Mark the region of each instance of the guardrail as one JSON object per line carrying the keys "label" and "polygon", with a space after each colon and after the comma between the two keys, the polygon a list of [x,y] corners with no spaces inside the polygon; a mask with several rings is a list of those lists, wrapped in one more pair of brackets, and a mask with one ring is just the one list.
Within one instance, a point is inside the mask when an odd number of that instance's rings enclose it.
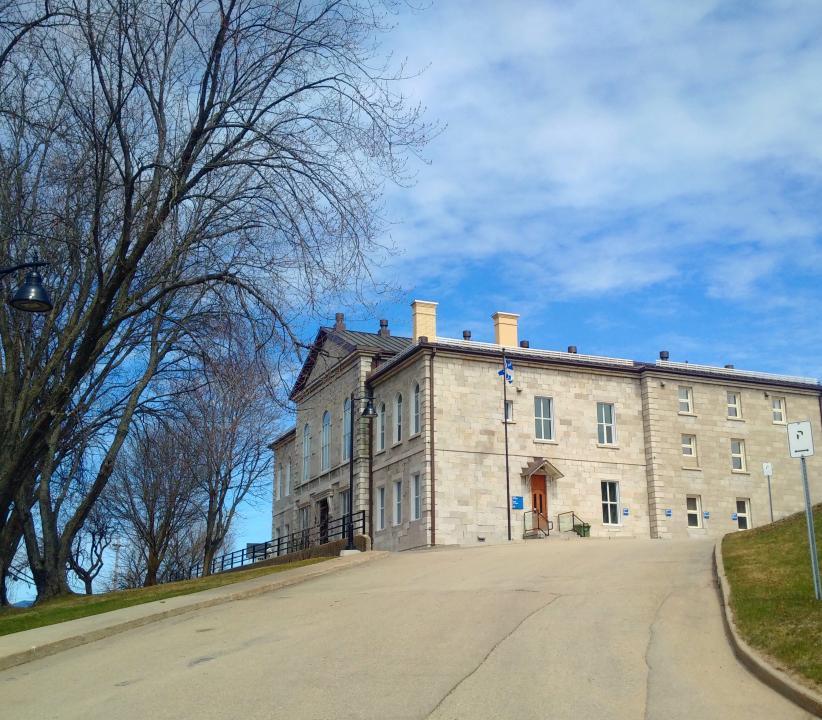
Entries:
{"label": "guardrail", "polygon": [[[283,555],[347,537],[349,518],[351,518],[354,534],[365,534],[365,511],[359,511],[352,516],[346,515],[319,525],[262,543],[253,544],[245,548],[215,557],[210,564],[210,574],[219,573],[259,561]],[[201,561],[190,568],[189,578],[197,578],[203,575],[204,565]]]}
{"label": "guardrail", "polygon": [[590,537],[590,524],[584,521],[572,511],[559,513],[557,517],[557,523],[559,532],[574,531],[581,537]]}

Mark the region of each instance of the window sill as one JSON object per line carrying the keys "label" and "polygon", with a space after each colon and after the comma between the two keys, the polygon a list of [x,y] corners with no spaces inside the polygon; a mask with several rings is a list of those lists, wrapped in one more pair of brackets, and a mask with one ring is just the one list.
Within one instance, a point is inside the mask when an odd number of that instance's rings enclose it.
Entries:
{"label": "window sill", "polygon": [[393,449],[401,445],[403,441],[401,440],[396,442],[395,442],[391,445],[391,449]]}
{"label": "window sill", "polygon": [[785,426],[788,424],[787,421],[772,421],[772,424],[781,426]]}
{"label": "window sill", "polygon": [[421,436],[421,431],[419,431],[409,436],[407,439],[410,440],[417,438]]}
{"label": "window sill", "polygon": [[386,452],[386,449],[384,448],[376,450],[375,449],[374,456],[382,454]]}
{"label": "window sill", "polygon": [[516,421],[512,420],[503,420],[502,423],[505,424],[512,424],[510,425],[516,424]]}
{"label": "window sill", "polygon": [[726,419],[730,421],[739,422],[746,422],[745,418],[737,417],[727,417]]}
{"label": "window sill", "polygon": [[681,468],[682,470],[695,471],[702,471],[702,468],[698,466],[682,466]]}
{"label": "window sill", "polygon": [[617,529],[621,530],[624,526],[621,524],[602,523],[602,526],[607,529],[611,530],[615,530]]}
{"label": "window sill", "polygon": [[606,449],[611,449],[616,450],[620,449],[620,445],[613,443],[598,443],[595,445],[599,448]]}
{"label": "window sill", "polygon": [[750,471],[744,470],[739,470],[733,469],[731,470],[732,474],[741,475],[751,475]]}
{"label": "window sill", "polygon": [[534,441],[536,444],[540,444],[557,445],[559,444],[557,440],[551,439],[541,439],[535,438]]}
{"label": "window sill", "polygon": [[687,412],[679,411],[678,414],[679,416],[690,417],[694,417],[694,418],[698,417],[698,415],[692,412]]}

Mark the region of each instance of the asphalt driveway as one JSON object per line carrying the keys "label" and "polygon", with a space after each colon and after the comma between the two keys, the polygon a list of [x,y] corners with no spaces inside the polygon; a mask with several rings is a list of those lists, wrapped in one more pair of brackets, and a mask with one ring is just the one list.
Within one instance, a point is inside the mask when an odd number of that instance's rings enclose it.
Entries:
{"label": "asphalt driveway", "polygon": [[725,639],[711,571],[712,542],[578,540],[403,553],[265,595],[169,619],[0,673],[2,715],[11,718],[244,718],[518,718],[731,719],[789,719],[811,717],[757,681],[736,661]]}

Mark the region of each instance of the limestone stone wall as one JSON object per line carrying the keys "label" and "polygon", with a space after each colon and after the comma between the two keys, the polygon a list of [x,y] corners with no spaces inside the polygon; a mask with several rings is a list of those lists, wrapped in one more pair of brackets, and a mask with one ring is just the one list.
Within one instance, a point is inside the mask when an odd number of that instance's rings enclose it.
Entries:
{"label": "limestone stone wall", "polygon": [[[291,462],[292,494],[274,502],[275,511],[273,527],[283,532],[287,523],[292,533],[299,529],[299,509],[308,507],[309,527],[319,523],[319,504],[324,498],[328,499],[331,520],[344,516],[343,495],[349,488],[349,461],[343,457],[343,427],[344,403],[353,391],[357,398],[365,397],[364,383],[366,373],[371,367],[371,357],[357,354],[343,362],[328,366],[323,382],[313,382],[298,399],[296,410],[296,432],[293,441],[275,449],[275,472],[281,460]],[[354,513],[368,509],[368,422],[361,417],[361,404],[354,402],[354,477],[355,495],[353,505]],[[331,414],[331,425],[328,468],[322,468],[322,419],[326,410]],[[306,422],[310,429],[310,468],[308,477],[303,477],[303,439]]]}
{"label": "limestone stone wall", "polygon": [[[786,424],[773,422],[772,402],[776,397],[785,399],[786,421],[810,420],[817,443],[822,443],[818,394],[795,389],[719,380],[685,377],[661,373],[647,373],[643,381],[643,398],[646,410],[646,437],[650,437],[649,491],[652,495],[652,536],[665,538],[719,536],[738,528],[738,520],[733,520],[737,499],[748,499],[750,506],[749,526],[754,527],[770,522],[767,482],[762,467],[764,461],[773,465],[772,491],[774,520],[804,508],[799,460],[789,458]],[[822,463],[817,455],[808,460],[812,496],[818,500],[822,495]],[[733,470],[731,463],[731,440],[742,439],[745,444],[745,470]],[[686,509],[687,495],[699,496],[700,528],[689,527]],[[741,400],[741,418],[728,419],[727,391],[739,393]],[[692,414],[679,411],[679,387],[691,387],[693,402]],[[696,437],[696,458],[682,456],[682,434]]]}
{"label": "limestone stone wall", "polygon": [[[513,402],[513,417],[507,424],[509,433],[509,471],[511,495],[523,495],[525,510],[512,512],[512,539],[522,539],[524,512],[530,508],[530,481],[523,478],[523,469],[536,457],[546,457],[564,476],[548,483],[548,517],[557,525],[557,514],[572,510],[592,525],[592,536],[648,537],[649,525],[641,392],[637,375],[518,362],[514,366],[514,382],[507,387],[508,399]],[[435,366],[435,428],[437,543],[507,542],[507,515],[502,380],[497,374],[501,361],[439,352]],[[552,440],[538,440],[535,435],[534,397],[549,397],[553,399],[554,431]],[[616,417],[616,442],[608,446],[597,442],[597,402],[613,403]],[[613,525],[602,523],[601,482],[614,481],[619,482],[619,522]]]}
{"label": "limestone stone wall", "polygon": [[[374,549],[401,550],[430,545],[431,501],[429,467],[430,450],[429,425],[429,385],[427,356],[420,355],[417,360],[374,386],[375,407],[379,413],[384,404],[385,411],[384,444],[381,440],[380,417],[373,421],[373,501]],[[415,474],[420,474],[421,494],[421,516],[417,520],[411,515],[414,508],[413,479]],[[419,384],[419,432],[414,431],[414,388]],[[402,438],[397,442],[397,396],[402,395]],[[401,521],[395,524],[396,488],[397,481],[401,482]],[[385,488],[384,527],[380,528],[379,517],[379,488]]]}

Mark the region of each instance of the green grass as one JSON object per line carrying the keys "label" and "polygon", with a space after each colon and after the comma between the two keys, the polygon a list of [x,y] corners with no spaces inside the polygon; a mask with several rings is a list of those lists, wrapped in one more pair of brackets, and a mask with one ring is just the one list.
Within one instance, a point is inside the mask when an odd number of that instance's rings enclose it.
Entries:
{"label": "green grass", "polygon": [[286,564],[225,573],[197,579],[171,583],[145,588],[141,588],[96,595],[74,595],[54,600],[28,608],[0,608],[0,636],[150,602],[189,594],[291,569],[321,562],[331,558],[319,557]]}
{"label": "green grass", "polygon": [[[728,535],[723,539],[722,551],[726,574],[731,587],[731,605],[738,630],[748,643],[768,655],[778,666],[803,678],[818,689],[822,689],[822,602],[814,598],[805,514],[802,512],[773,524],[745,532]],[[822,504],[813,507],[817,549],[822,548]]]}

